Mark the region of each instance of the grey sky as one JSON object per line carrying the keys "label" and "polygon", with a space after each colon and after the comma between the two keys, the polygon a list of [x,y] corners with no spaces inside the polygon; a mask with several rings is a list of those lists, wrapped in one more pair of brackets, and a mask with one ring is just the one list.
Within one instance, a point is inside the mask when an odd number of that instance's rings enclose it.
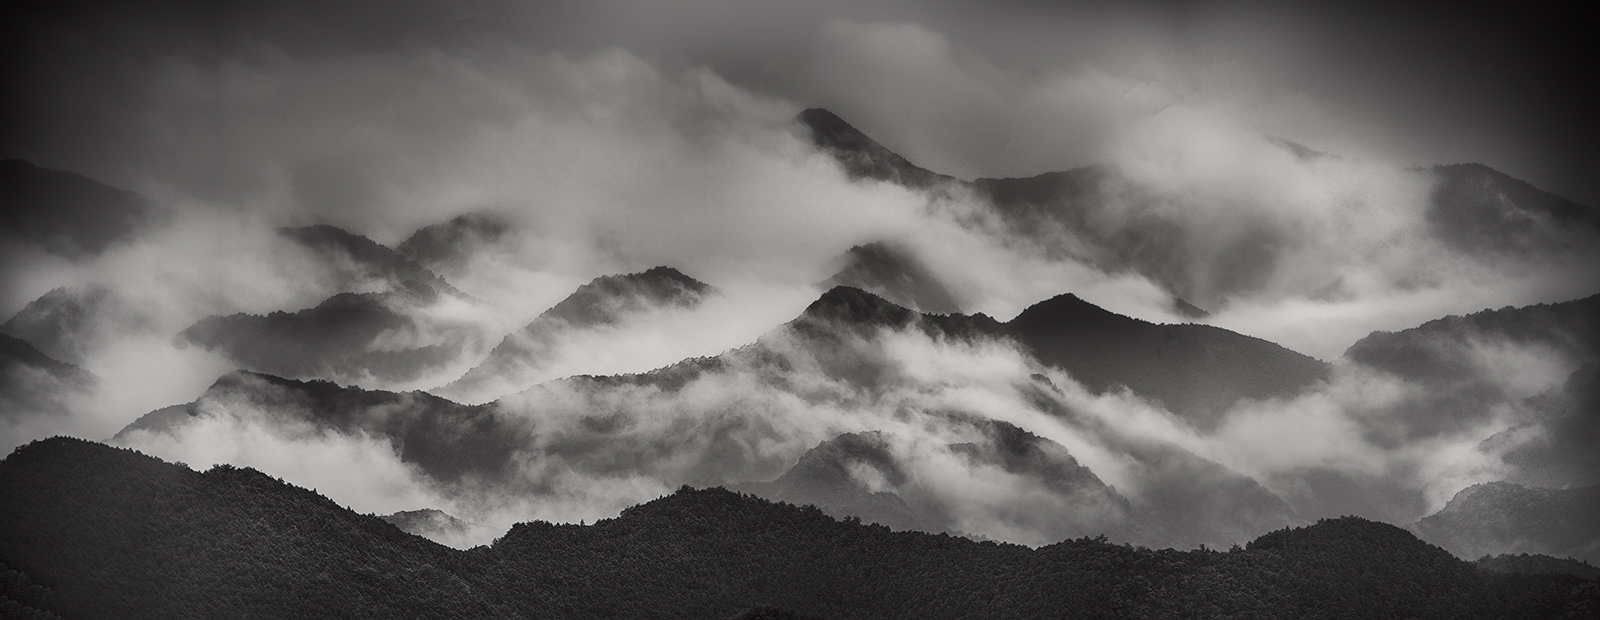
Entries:
{"label": "grey sky", "polygon": [[[1588,139],[1595,134],[1592,115],[1581,109],[1583,42],[1575,7],[1460,3],[1395,8],[1381,5],[1225,2],[784,2],[723,0],[624,0],[524,2],[210,2],[170,1],[136,3],[11,3],[7,10],[8,83],[21,85],[2,138],[4,154],[117,180],[132,164],[117,159],[144,151],[131,130],[143,90],[138,68],[178,55],[219,62],[269,46],[302,59],[378,55],[419,48],[458,49],[495,41],[539,51],[578,53],[619,46],[654,62],[707,66],[737,84],[807,105],[828,103],[828,85],[813,70],[829,21],[919,25],[1014,81],[1053,71],[1076,72],[1086,67],[1191,91],[1198,76],[1215,75],[1220,67],[1249,81],[1248,87],[1277,100],[1314,102],[1316,113],[1270,123],[1283,136],[1335,151],[1352,143],[1402,163],[1482,162],[1589,205],[1600,203],[1600,189],[1589,174],[1600,164]],[[979,168],[947,170],[956,174],[1024,175],[1093,157],[1085,153],[1048,162],[1026,155]],[[839,111],[895,145],[897,137],[940,129],[848,109]],[[901,145],[910,157],[941,168],[961,139],[937,147]]]}

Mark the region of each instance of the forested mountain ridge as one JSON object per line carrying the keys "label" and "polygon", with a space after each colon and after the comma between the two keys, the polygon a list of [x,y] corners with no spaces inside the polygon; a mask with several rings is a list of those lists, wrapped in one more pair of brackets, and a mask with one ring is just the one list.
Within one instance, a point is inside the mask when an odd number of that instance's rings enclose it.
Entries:
{"label": "forested mountain ridge", "polygon": [[522,391],[542,381],[554,378],[541,374],[560,356],[561,348],[573,338],[586,332],[621,326],[650,312],[694,309],[718,293],[716,289],[671,267],[657,266],[642,272],[598,277],[583,285],[520,329],[507,335],[478,363],[457,379],[434,390],[443,396],[478,402]]}
{"label": "forested mountain ridge", "polygon": [[[811,476],[802,465],[788,483],[770,484],[796,465],[805,450],[822,447],[846,430],[792,443],[793,452],[749,450],[751,442],[787,440],[766,417],[768,407],[836,407],[849,412],[861,431],[889,428],[867,409],[926,387],[903,375],[885,354],[896,334],[921,333],[938,342],[1012,348],[1050,363],[1054,352],[1117,346],[1118,339],[1156,333],[1128,345],[1145,361],[1115,368],[1128,378],[1088,386],[1095,391],[1150,384],[1138,377],[1163,368],[1163,357],[1187,358],[1186,347],[1200,344],[1199,354],[1211,356],[1229,342],[1271,345],[1205,326],[1160,326],[1124,318],[1067,297],[1043,303],[1008,325],[984,315],[923,315],[856,288],[836,287],[823,294],[797,317],[749,345],[709,358],[693,359],[638,375],[562,378],[483,405],[468,406],[424,393],[398,393],[244,373],[228,374],[189,407],[155,412],[119,433],[116,440],[125,446],[184,437],[193,419],[263,430],[307,424],[342,435],[383,440],[400,461],[449,489],[469,479],[504,486],[501,492],[536,492],[548,483],[537,477],[520,479],[518,463],[537,462],[603,476],[651,476],[671,488],[680,484],[707,486],[747,483],[763,496],[819,503],[832,514],[933,532],[977,532],[980,522],[955,523],[950,513],[961,508],[919,489],[862,489],[852,476]],[[1045,503],[1023,510],[988,506],[1022,520],[1014,526],[1034,541],[1100,534],[1154,546],[1234,543],[1298,521],[1289,505],[1258,482],[1177,445],[1104,438],[1110,449],[1144,469],[1137,480],[1144,488],[1138,510],[1087,471],[1060,444],[958,411],[929,411],[930,419],[956,430],[966,443],[906,446],[901,456],[919,463],[926,450],[1028,487],[1031,500]],[[1055,402],[1056,387],[1021,375],[1023,396],[1051,415],[1096,434],[1093,419]],[[676,400],[731,379],[751,387],[754,397],[674,409]],[[642,434],[636,430],[684,415],[706,421],[673,423],[693,436]],[[1201,330],[1200,338],[1167,338],[1168,327],[1180,334]],[[627,456],[606,456],[627,444]]]}
{"label": "forested mountain ridge", "polygon": [[221,466],[202,474],[133,452],[74,439],[56,438],[25,445],[0,464],[0,557],[29,582],[50,590],[47,610],[72,618],[327,617],[730,617],[752,608],[773,607],[824,618],[1156,617],[1210,616],[1289,617],[1543,618],[1585,613],[1600,601],[1595,582],[1570,575],[1516,575],[1481,570],[1390,526],[1347,517],[1275,532],[1231,552],[1148,550],[1083,538],[1034,549],[832,520],[819,511],[716,489],[679,491],[590,526],[520,523],[491,546],[458,552],[409,535],[374,516],[356,514],[323,497],[252,470]]}
{"label": "forested mountain ridge", "polygon": [[939,314],[954,314],[962,311],[954,295],[940,280],[936,274],[907,249],[888,242],[874,242],[851,247],[839,260],[839,270],[819,285],[824,290],[836,286],[848,286],[872,292],[899,305],[924,313]]}
{"label": "forested mountain ridge", "polygon": [[141,229],[161,221],[168,214],[138,195],[71,172],[44,168],[22,159],[0,159],[0,232],[0,241],[15,239],[37,244],[49,253],[74,258],[99,254],[114,244],[133,238]]}
{"label": "forested mountain ridge", "polygon": [[1421,538],[1451,551],[1460,557],[1475,558],[1490,554],[1531,553],[1559,557],[1573,557],[1590,561],[1600,561],[1600,485],[1566,489],[1529,488],[1507,482],[1493,482],[1471,486],[1457,493],[1445,507],[1406,527]]}

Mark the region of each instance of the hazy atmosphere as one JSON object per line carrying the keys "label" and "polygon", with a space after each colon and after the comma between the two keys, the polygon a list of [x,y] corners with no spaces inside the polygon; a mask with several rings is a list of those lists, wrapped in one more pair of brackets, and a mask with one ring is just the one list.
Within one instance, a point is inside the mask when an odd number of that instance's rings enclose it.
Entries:
{"label": "hazy atmosphere", "polygon": [[596,523],[687,486],[729,489],[884,526],[1038,547],[1085,535],[1154,548],[1230,548],[1273,531],[1348,515],[1401,527],[1465,560],[1518,551],[1600,562],[1595,523],[1558,535],[1450,526],[1495,490],[1564,498],[1599,484],[1600,188],[1583,64],[1576,6],[1508,14],[1483,6],[1210,2],[432,2],[379,2],[10,3],[4,11],[6,122],[0,130],[0,339],[0,452],[61,434],[134,450],[202,472],[222,464],[252,468],[457,550],[499,541],[519,522]]}

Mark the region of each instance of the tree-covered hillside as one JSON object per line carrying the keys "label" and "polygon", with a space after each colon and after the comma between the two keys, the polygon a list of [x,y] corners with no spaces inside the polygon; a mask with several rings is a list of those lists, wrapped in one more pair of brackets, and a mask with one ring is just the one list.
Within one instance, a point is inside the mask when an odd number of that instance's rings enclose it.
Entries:
{"label": "tree-covered hillside", "polygon": [[429,617],[674,618],[779,617],[864,618],[1233,617],[1280,618],[1506,618],[1579,617],[1596,609],[1600,594],[1594,581],[1571,575],[1521,575],[1481,570],[1390,526],[1347,517],[1270,534],[1232,552],[1151,550],[1080,538],[1036,549],[833,520],[819,511],[717,489],[680,491],[592,525],[519,524],[491,546],[455,552],[253,470],[220,466],[202,474],[131,451],[58,437],[21,447],[0,464],[0,553],[6,564],[6,599],[71,618]]}

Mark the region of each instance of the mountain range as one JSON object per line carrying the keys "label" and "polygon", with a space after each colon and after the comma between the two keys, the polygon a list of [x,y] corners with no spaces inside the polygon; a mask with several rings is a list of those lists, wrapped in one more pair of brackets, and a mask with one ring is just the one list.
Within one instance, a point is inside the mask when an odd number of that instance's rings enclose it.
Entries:
{"label": "mountain range", "polygon": [[818,511],[717,489],[679,491],[591,525],[519,524],[489,546],[458,552],[404,532],[380,518],[348,511],[326,498],[250,469],[221,466],[199,473],[127,450],[59,437],[23,446],[0,464],[0,532],[38,532],[38,536],[0,536],[7,577],[2,601],[12,610],[77,618],[175,618],[229,616],[586,617],[736,617],[906,618],[1047,617],[1068,610],[1080,617],[1183,617],[1196,605],[1217,615],[1304,617],[1530,618],[1582,614],[1600,602],[1593,580],[1560,573],[1526,574],[1480,569],[1391,526],[1348,517],[1272,532],[1231,551],[1152,551],[1083,538],[1035,548],[908,532],[830,518]]}
{"label": "mountain range", "polygon": [[[472,213],[423,227],[391,248],[330,224],[275,230],[276,238],[313,258],[319,290],[313,305],[207,316],[167,338],[217,354],[233,367],[190,401],[149,411],[102,444],[60,437],[31,443],[0,462],[0,531],[29,534],[0,536],[0,605],[49,617],[180,617],[404,614],[419,617],[1041,617],[1072,609],[1087,617],[1182,617],[1198,606],[1212,617],[1580,617],[1600,607],[1591,562],[1600,562],[1600,325],[1600,297],[1495,309],[1365,335],[1336,359],[1319,360],[1269,341],[1206,324],[1207,308],[1264,286],[1282,242],[1270,229],[1238,231],[1205,271],[1186,258],[1192,232],[1148,212],[1164,198],[1106,165],[1013,179],[957,179],[920,168],[823,109],[798,115],[812,142],[854,179],[980,197],[1015,238],[1112,274],[1137,273],[1162,288],[1174,314],[1199,322],[1163,324],[1114,313],[1068,291],[1029,305],[1007,321],[979,313],[915,246],[888,236],[841,249],[809,306],[740,347],[634,374],[568,375],[562,362],[591,342],[663,313],[694,317],[725,293],[669,265],[594,278],[510,333],[471,320],[488,304],[455,287],[485,247],[517,241],[511,219]],[[115,334],[153,332],[153,320],[111,286],[89,284],[51,290],[0,326],[0,394],[8,427],[71,407],[99,381],[84,367]],[[1555,253],[1574,238],[1551,230],[1600,231],[1597,212],[1480,165],[1416,169],[1437,177],[1425,221],[1441,243],[1481,262]],[[263,473],[223,463],[201,474],[128,449],[230,462],[244,453],[218,436],[365,450],[431,502],[377,518]],[[1478,468],[1435,486],[1425,464],[1353,466],[1329,461],[1278,471],[1217,447],[1255,417],[1342,406],[1354,393],[1364,408],[1337,421],[1373,451],[1473,450]],[[5,191],[28,204],[70,199],[117,229],[63,227],[42,209],[22,210],[5,228],[63,256],[99,253],[165,217],[132,194],[10,159]],[[1324,427],[1276,429],[1284,450],[1319,448]],[[593,525],[528,520],[532,514],[574,515],[564,503],[604,507]],[[1109,202],[1141,215],[1106,224]],[[1291,157],[1335,157],[1275,141]]]}

